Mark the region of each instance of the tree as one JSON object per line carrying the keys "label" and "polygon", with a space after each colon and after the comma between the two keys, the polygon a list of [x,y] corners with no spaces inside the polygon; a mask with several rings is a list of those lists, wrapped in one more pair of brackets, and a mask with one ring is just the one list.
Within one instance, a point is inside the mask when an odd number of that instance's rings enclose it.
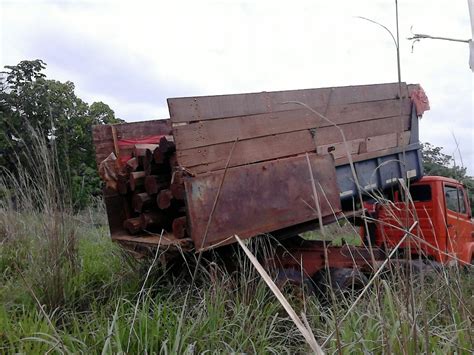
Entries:
{"label": "tree", "polygon": [[471,204],[471,210],[474,216],[474,206],[472,202],[472,198],[474,195],[474,177],[467,175],[467,168],[456,165],[452,156],[442,153],[442,147],[436,147],[429,143],[424,143],[422,146],[422,151],[424,171],[425,175],[435,175],[453,178],[461,182],[466,186]]}
{"label": "tree", "polygon": [[26,167],[25,160],[35,143],[31,134],[32,130],[42,137],[49,145],[54,146],[58,156],[58,161],[69,185],[75,207],[82,208],[89,202],[90,196],[100,193],[100,182],[96,172],[91,130],[93,125],[124,122],[115,117],[114,111],[107,105],[101,102],[95,102],[91,106],[75,95],[75,85],[71,81],[63,82],[47,79],[43,71],[47,65],[42,61],[38,59],[21,61],[18,65],[8,66],[0,79],[0,129],[3,133],[0,138],[0,164],[6,169],[14,173],[18,166]]}

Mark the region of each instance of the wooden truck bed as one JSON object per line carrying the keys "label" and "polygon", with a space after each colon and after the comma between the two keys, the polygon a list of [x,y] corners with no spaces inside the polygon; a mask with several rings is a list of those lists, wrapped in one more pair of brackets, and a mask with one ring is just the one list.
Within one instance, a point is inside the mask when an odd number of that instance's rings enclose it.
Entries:
{"label": "wooden truck bed", "polygon": [[[405,83],[371,85],[243,94],[167,99],[171,119],[107,126],[95,126],[94,139],[99,166],[112,152],[120,156],[125,142],[172,134],[175,150],[170,160],[172,175],[178,174],[184,187],[182,212],[186,221],[184,239],[177,239],[168,231],[167,240],[175,241],[177,246],[202,250],[233,242],[233,235],[237,234],[242,238],[309,225],[320,217],[326,222],[342,217],[341,200],[354,197],[357,189],[350,171],[348,152],[356,165],[357,174],[362,178],[360,185],[368,190],[387,187],[401,177],[419,178],[422,174],[419,153],[417,114],[408,93],[414,88]],[[129,235],[123,225],[125,219],[138,216],[138,212],[128,212],[133,195],[145,193],[143,189],[115,191],[109,188],[104,192],[112,238],[133,243],[142,244],[145,238],[155,238],[157,245],[156,232],[150,237],[143,231],[134,236]],[[161,210],[151,203],[147,209],[155,211]],[[313,109],[328,119],[324,119],[309,108]],[[123,148],[130,152],[134,146]],[[347,140],[344,144],[341,131]]]}

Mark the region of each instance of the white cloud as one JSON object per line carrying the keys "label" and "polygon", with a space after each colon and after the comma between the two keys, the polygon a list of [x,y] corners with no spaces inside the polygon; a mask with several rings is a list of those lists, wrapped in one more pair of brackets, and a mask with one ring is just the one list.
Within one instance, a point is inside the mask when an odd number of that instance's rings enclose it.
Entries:
{"label": "white cloud", "polygon": [[[120,117],[130,120],[167,117],[166,98],[170,96],[200,95],[386,82],[397,81],[395,50],[390,36],[382,29],[355,16],[369,17],[394,30],[394,1],[386,0],[293,1],[110,1],[23,1],[2,2],[1,50],[0,65],[13,64],[23,59],[40,57],[48,63],[48,75],[57,79],[74,81],[80,96],[89,101],[102,100],[110,104]],[[422,83],[430,99],[432,108],[421,121],[421,139],[445,147],[448,155],[456,149],[451,131],[456,135],[462,150],[464,162],[474,175],[473,78],[468,66],[469,46],[459,43],[426,40],[416,44],[411,54],[411,43],[404,38],[411,36],[410,25],[416,32],[469,39],[470,29],[467,3],[444,0],[400,0],[400,36],[402,56],[402,81]]]}

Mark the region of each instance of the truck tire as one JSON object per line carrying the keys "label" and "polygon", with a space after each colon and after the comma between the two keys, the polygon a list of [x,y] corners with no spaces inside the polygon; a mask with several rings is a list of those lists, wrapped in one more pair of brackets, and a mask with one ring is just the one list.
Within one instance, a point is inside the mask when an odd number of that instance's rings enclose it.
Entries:
{"label": "truck tire", "polygon": [[314,295],[316,292],[313,281],[308,277],[302,276],[300,271],[295,270],[291,269],[279,269],[275,282],[276,284],[281,290],[287,287],[293,288],[295,291],[302,292],[308,295]]}
{"label": "truck tire", "polygon": [[330,281],[332,289],[337,293],[342,294],[352,294],[357,293],[363,289],[368,283],[368,279],[361,271],[357,269],[345,268],[335,268],[330,270]]}
{"label": "truck tire", "polygon": [[346,268],[330,268],[329,271],[323,270],[316,273],[313,278],[317,290],[317,294],[323,302],[329,304],[331,297],[331,292],[334,292],[337,298],[341,296],[346,297],[354,295],[361,291],[368,283],[367,277],[358,269]]}

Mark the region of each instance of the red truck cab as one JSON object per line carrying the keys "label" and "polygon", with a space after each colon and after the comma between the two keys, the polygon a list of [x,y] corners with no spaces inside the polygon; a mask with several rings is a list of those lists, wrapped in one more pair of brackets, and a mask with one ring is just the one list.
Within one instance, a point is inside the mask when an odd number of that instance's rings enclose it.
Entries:
{"label": "red truck cab", "polygon": [[405,204],[402,192],[396,192],[392,203],[376,204],[374,209],[376,218],[375,239],[376,245],[383,248],[390,249],[397,245],[405,233],[403,230],[411,226],[416,219],[419,223],[412,233],[416,236],[410,236],[401,246],[402,250],[445,264],[452,263],[469,264],[473,262],[474,254],[474,226],[469,202],[465,187],[459,182],[454,179],[436,176],[426,176],[409,186],[411,198]]}

